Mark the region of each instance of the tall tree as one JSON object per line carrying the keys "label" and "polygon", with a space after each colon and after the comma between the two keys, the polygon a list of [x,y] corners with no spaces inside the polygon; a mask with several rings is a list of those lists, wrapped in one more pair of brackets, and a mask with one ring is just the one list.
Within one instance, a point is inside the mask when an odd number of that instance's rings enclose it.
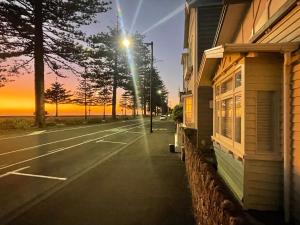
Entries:
{"label": "tall tree", "polygon": [[145,43],[145,36],[138,33],[137,32],[134,36],[134,43],[133,54],[135,65],[136,76],[135,80],[136,84],[136,88],[138,92],[138,96],[142,107],[144,116],[146,115],[147,107],[147,103],[149,103],[150,97],[149,93],[150,89],[150,84],[151,62],[151,53],[149,48]]}
{"label": "tall tree", "polygon": [[100,89],[98,93],[98,101],[103,108],[103,118],[105,121],[106,115],[106,107],[110,105],[111,105],[112,101],[112,96],[111,98],[112,92],[112,90],[108,87],[104,87]]}
{"label": "tall tree", "polygon": [[91,63],[93,71],[91,73],[96,83],[97,79],[101,80],[103,76],[110,81],[109,85],[111,86],[112,92],[112,116],[115,120],[116,116],[117,94],[117,88],[122,88],[128,71],[127,59],[124,51],[120,51],[120,34],[118,28],[109,28],[109,31],[100,33],[94,35],[89,38],[90,44],[93,50],[91,57],[93,59]]}
{"label": "tall tree", "polygon": [[77,90],[75,93],[75,97],[73,100],[74,103],[79,105],[84,106],[85,118],[86,121],[87,119],[87,107],[92,106],[90,105],[95,105],[96,103],[95,91],[93,83],[89,79],[84,76],[83,77],[80,81],[78,87],[77,85]]}
{"label": "tall tree", "polygon": [[57,82],[52,83],[50,88],[45,91],[45,99],[46,103],[53,104],[55,104],[56,108],[56,117],[58,117],[58,106],[59,104],[63,104],[70,103],[71,101],[71,96],[72,96],[71,92],[65,89],[63,84],[60,83],[56,81]]}
{"label": "tall tree", "polygon": [[121,108],[123,113],[124,110],[124,114],[126,117],[127,113],[127,108],[129,107],[130,101],[130,97],[126,92],[124,93],[123,93],[120,100],[119,105]]}
{"label": "tall tree", "polygon": [[35,113],[36,117],[35,121],[37,126],[43,127],[45,122],[44,93],[44,63],[59,76],[63,76],[62,71],[66,69],[75,73],[79,72],[69,63],[79,63],[83,58],[82,48],[78,43],[85,40],[85,35],[80,29],[81,26],[90,24],[95,21],[97,13],[107,12],[110,3],[102,0],[40,0],[36,1],[30,0],[2,0],[0,3],[0,59],[22,56],[26,58],[25,62],[17,67],[19,69],[34,60],[35,84]]}

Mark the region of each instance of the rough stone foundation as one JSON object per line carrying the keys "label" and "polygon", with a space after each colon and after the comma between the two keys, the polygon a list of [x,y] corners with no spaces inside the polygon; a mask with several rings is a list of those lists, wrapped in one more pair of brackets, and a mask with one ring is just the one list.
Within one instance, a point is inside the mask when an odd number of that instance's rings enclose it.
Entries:
{"label": "rough stone foundation", "polygon": [[187,174],[192,195],[194,215],[197,225],[215,225],[219,224],[226,225],[245,225],[251,224],[246,218],[241,206],[233,197],[217,173],[213,166],[206,158],[206,154],[196,150],[195,142],[189,138],[194,137],[188,131],[185,138],[185,158]]}

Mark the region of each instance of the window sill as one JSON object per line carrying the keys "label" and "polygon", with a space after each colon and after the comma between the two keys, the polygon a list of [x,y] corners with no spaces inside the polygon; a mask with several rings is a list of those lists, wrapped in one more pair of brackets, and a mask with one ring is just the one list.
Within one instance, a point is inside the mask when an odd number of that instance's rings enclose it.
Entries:
{"label": "window sill", "polygon": [[241,148],[235,148],[233,144],[227,143],[229,142],[228,140],[233,143],[230,139],[221,137],[211,136],[212,141],[219,145],[221,150],[229,154],[231,154],[238,160],[242,161],[242,160],[244,157],[243,149]]}

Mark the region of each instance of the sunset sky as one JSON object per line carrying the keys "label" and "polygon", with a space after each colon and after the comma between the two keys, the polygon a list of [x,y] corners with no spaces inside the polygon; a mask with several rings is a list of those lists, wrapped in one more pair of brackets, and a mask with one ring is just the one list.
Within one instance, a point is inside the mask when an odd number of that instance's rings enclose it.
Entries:
{"label": "sunset sky", "polygon": [[[127,31],[132,30],[133,32],[137,31],[146,35],[146,41],[154,41],[154,54],[158,61],[156,64],[159,70],[169,92],[169,105],[174,106],[178,101],[178,90],[181,85],[182,75],[180,61],[183,44],[183,26],[184,18],[183,7],[183,0],[151,0],[151,2],[146,0],[120,0],[124,24]],[[10,115],[14,116],[21,115],[33,115],[34,109],[34,96],[33,73],[26,73],[13,78],[14,82],[10,82],[4,87],[0,88],[0,116],[5,116]],[[114,26],[116,23],[116,4],[113,0],[112,10],[105,14],[101,14],[98,18],[100,22],[84,28],[84,31],[88,34],[93,34],[105,30],[107,26]],[[60,115],[80,115],[84,113],[84,108],[80,106],[70,105],[60,105],[59,112]],[[74,90],[78,83],[77,78],[69,74],[67,78],[59,78],[58,81],[64,84],[67,89]],[[46,74],[46,88],[57,78],[52,74]],[[46,105],[46,111],[53,116],[55,109],[53,105]],[[94,114],[102,114],[103,109],[99,107],[93,107],[91,113]],[[122,114],[119,108],[117,113]]]}

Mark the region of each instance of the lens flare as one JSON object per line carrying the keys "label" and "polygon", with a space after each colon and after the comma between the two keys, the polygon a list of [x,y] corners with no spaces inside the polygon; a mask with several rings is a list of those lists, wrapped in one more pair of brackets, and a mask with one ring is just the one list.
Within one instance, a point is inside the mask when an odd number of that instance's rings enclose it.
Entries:
{"label": "lens flare", "polygon": [[[118,16],[120,20],[120,22],[121,34],[124,39],[123,42],[123,44],[126,48],[126,50],[130,71],[132,78],[135,91],[135,97],[137,100],[137,109],[141,109],[141,105],[139,97],[139,91],[137,85],[137,76],[136,72],[134,59],[132,56],[131,50],[130,47],[130,40],[126,37],[128,37],[124,24],[124,20],[121,7],[120,2],[119,0],[116,0],[116,3],[118,12]],[[146,136],[145,134],[145,145],[147,152],[148,150],[148,141]],[[143,128],[143,132],[146,134],[145,123],[142,124],[144,124]],[[144,122],[144,120],[142,117],[142,121]]]}
{"label": "lens flare", "polygon": [[140,12],[141,8],[142,5],[144,0],[139,0],[139,2],[134,16],[130,30],[130,33],[132,33],[136,23],[138,17]]}

